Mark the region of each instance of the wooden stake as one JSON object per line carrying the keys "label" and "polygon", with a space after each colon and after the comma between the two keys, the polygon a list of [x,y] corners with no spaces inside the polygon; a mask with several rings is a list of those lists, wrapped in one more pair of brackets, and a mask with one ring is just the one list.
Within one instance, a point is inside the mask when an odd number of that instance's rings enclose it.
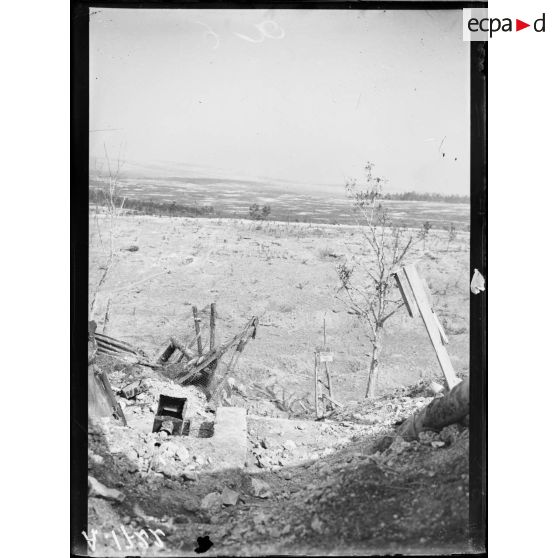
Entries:
{"label": "wooden stake", "polygon": [[198,354],[201,356],[203,353],[202,343],[200,333],[200,320],[198,317],[198,311],[197,306],[193,306],[192,309],[193,314],[195,331],[197,338],[197,346]]}
{"label": "wooden stake", "polygon": [[408,265],[403,268],[416,301],[418,308],[436,354],[438,361],[443,372],[448,386],[450,390],[460,381],[457,377],[446,349],[442,341],[439,327],[424,288],[424,284],[414,265]]}
{"label": "wooden stake", "polygon": [[107,302],[107,304],[104,321],[103,325],[103,329],[102,333],[107,335],[108,331],[108,327],[110,320],[110,309],[111,299],[109,298]]}
{"label": "wooden stake", "polygon": [[215,345],[215,331],[216,309],[216,305],[215,303],[211,303],[210,310],[210,351],[214,349]]}
{"label": "wooden stake", "polygon": [[318,420],[320,418],[319,401],[319,395],[318,372],[318,357],[316,352],[315,355],[314,377],[315,381],[315,404],[316,416]]}
{"label": "wooden stake", "polygon": [[[331,377],[330,374],[328,364],[327,362],[324,362],[327,379],[328,385],[328,390],[331,397],[332,398],[334,397],[333,393]],[[326,331],[326,324],[325,317],[324,315],[323,324],[323,340],[324,352],[327,348]]]}

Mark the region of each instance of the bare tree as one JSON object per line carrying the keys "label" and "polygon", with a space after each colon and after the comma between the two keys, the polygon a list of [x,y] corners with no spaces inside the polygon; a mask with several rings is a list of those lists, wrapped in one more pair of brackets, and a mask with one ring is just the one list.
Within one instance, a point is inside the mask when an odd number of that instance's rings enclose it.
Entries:
{"label": "bare tree", "polygon": [[97,284],[91,295],[90,310],[90,316],[94,315],[98,294],[106,280],[115,262],[116,253],[114,243],[114,232],[116,221],[122,214],[125,202],[125,198],[119,195],[120,185],[120,175],[123,162],[119,151],[118,158],[112,163],[107,151],[105,144],[104,146],[106,171],[103,171],[102,167],[98,169],[99,182],[103,184],[101,192],[103,201],[105,226],[107,241],[105,245],[99,222],[99,209],[97,204],[95,216],[99,238],[101,245],[105,246],[106,256],[101,275]]}
{"label": "bare tree", "polygon": [[343,301],[365,326],[366,335],[371,344],[371,354],[365,398],[375,398],[377,388],[383,331],[386,322],[404,304],[394,291],[395,281],[393,275],[404,263],[414,242],[414,236],[405,228],[394,225],[390,218],[388,210],[381,202],[385,179],[373,176],[374,165],[369,162],[365,166],[366,186],[364,190],[358,190],[356,180],[351,180],[346,183],[346,192],[353,205],[361,240],[356,247],[347,245],[350,254],[343,263],[337,266],[337,272],[341,284],[337,292],[337,298]]}
{"label": "bare tree", "polygon": [[427,238],[432,227],[431,223],[429,221],[425,221],[423,224],[418,236],[419,236],[419,238],[423,240],[423,251],[426,251],[426,246]]}
{"label": "bare tree", "polygon": [[448,252],[451,243],[455,241],[457,237],[457,230],[453,222],[450,222],[449,226],[448,227],[448,235],[446,248],[446,252]]}

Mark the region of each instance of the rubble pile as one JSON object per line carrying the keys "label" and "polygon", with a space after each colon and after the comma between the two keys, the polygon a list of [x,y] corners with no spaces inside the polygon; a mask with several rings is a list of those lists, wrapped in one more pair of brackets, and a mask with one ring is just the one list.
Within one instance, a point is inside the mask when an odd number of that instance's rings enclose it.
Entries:
{"label": "rubble pile", "polygon": [[337,409],[329,416],[330,420],[341,422],[345,421],[362,424],[370,424],[376,427],[375,434],[382,434],[387,433],[396,425],[430,403],[433,395],[425,381],[420,382],[407,388],[400,388],[375,399],[349,403],[343,408]]}
{"label": "rubble pile", "polygon": [[[116,522],[135,529],[148,524],[161,531],[168,549],[176,549],[208,532],[223,554],[237,555],[238,550],[255,549],[257,554],[274,551],[279,543],[283,553],[303,553],[299,543],[329,547],[339,540],[395,540],[400,533],[421,533],[419,542],[440,536],[436,527],[450,521],[449,537],[464,537],[460,529],[467,514],[468,466],[468,428],[454,423],[438,432],[422,431],[414,441],[397,436],[397,426],[437,398],[425,382],[369,401],[350,403],[318,420],[298,420],[247,415],[245,408],[213,406],[203,385],[177,383],[165,373],[181,365],[179,361],[162,365],[127,363],[112,355],[91,352],[90,370],[112,396],[104,413],[89,416],[89,510],[91,524],[106,530]],[[179,400],[181,411],[173,419],[179,422],[180,430],[156,425],[173,413],[172,400]],[[103,541],[98,552],[111,551],[110,541]],[[175,353],[180,342],[172,339],[169,346]],[[381,446],[384,438],[390,438],[390,445]],[[121,409],[126,421],[117,420]],[[190,349],[180,349],[185,356]]]}
{"label": "rubble pile", "polygon": [[124,427],[116,424],[108,418],[90,419],[89,432],[89,460],[91,465],[107,465],[104,469],[112,471],[115,476],[127,478],[131,475],[139,475],[139,478],[152,477],[167,478],[187,481],[196,480],[198,473],[204,464],[199,455],[194,455],[184,442],[176,437],[169,438],[159,433],[144,433],[129,427]]}
{"label": "rubble pile", "polygon": [[[112,388],[131,426],[144,432],[150,432],[153,425],[153,419],[157,409],[160,395],[187,398],[188,415],[192,423],[190,431],[191,435],[197,436],[196,426],[199,430],[202,424],[214,422],[214,414],[207,410],[207,400],[205,394],[195,386],[182,386],[146,367],[136,365],[114,370],[107,374]],[[126,397],[123,390],[131,384],[139,384],[140,393],[130,398]]]}

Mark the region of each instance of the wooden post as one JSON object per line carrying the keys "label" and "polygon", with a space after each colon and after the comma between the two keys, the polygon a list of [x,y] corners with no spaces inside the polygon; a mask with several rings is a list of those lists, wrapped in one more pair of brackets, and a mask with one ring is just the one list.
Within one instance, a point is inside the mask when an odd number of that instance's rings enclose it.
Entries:
{"label": "wooden post", "polygon": [[203,353],[202,344],[200,333],[200,320],[198,316],[198,311],[197,306],[193,306],[192,309],[193,314],[195,331],[197,338],[197,347],[198,353],[201,357]]}
{"label": "wooden post", "polygon": [[105,315],[103,326],[103,330],[102,333],[107,335],[108,331],[108,327],[110,320],[110,311],[111,299],[109,298],[107,302],[106,310]]}
{"label": "wooden post", "polygon": [[[328,384],[328,390],[330,395],[332,399],[334,398],[331,378],[329,370],[328,363],[324,361],[325,368]],[[323,339],[324,351],[327,350],[326,337],[326,324],[325,317],[324,315],[323,326]]]}
{"label": "wooden post", "polygon": [[216,305],[215,303],[211,303],[210,310],[210,351],[214,349],[215,345],[215,331],[216,309]]}
{"label": "wooden post", "polygon": [[424,288],[424,284],[414,265],[408,265],[403,268],[408,281],[416,301],[419,311],[435,351],[438,361],[443,372],[448,386],[450,390],[460,381],[457,377],[446,349],[442,341],[441,335],[437,320],[429,302],[427,294]]}
{"label": "wooden post", "polygon": [[316,416],[319,420],[320,417],[319,404],[319,395],[318,372],[318,357],[316,352],[315,354],[314,379],[315,381],[315,404]]}

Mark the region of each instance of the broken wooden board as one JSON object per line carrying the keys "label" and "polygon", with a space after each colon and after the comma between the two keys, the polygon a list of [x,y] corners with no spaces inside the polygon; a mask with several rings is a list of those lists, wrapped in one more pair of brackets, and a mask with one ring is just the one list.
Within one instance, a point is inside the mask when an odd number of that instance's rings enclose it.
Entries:
{"label": "broken wooden board", "polygon": [[195,357],[195,353],[189,349],[190,348],[186,346],[180,342],[177,338],[171,336],[170,341],[174,346],[179,351],[185,356],[189,359],[191,359]]}
{"label": "broken wooden board", "polygon": [[211,364],[219,359],[231,348],[236,345],[239,352],[242,350],[249,338],[255,338],[258,321],[258,317],[252,317],[243,330],[229,341],[201,356],[193,359],[184,364],[179,363],[181,370],[177,375],[173,377],[174,381],[184,384],[201,372]]}
{"label": "broken wooden board", "polygon": [[88,368],[88,412],[90,417],[111,417],[125,426],[127,425],[125,416],[113,392],[105,373],[98,367],[94,364],[90,364]]}
{"label": "broken wooden board", "polygon": [[160,350],[155,357],[155,363],[160,364],[166,363],[175,350],[174,344],[169,340]]}
{"label": "broken wooden board", "polygon": [[125,342],[100,333],[94,333],[94,337],[98,353],[106,355],[131,364],[139,364],[149,366],[153,366],[153,364],[149,362],[146,354],[142,351]]}
{"label": "broken wooden board", "polygon": [[438,361],[443,372],[448,386],[450,390],[460,381],[456,375],[448,353],[442,341],[440,327],[437,319],[433,311],[422,280],[416,269],[413,265],[408,265],[403,268],[418,307],[421,316],[435,351]]}

